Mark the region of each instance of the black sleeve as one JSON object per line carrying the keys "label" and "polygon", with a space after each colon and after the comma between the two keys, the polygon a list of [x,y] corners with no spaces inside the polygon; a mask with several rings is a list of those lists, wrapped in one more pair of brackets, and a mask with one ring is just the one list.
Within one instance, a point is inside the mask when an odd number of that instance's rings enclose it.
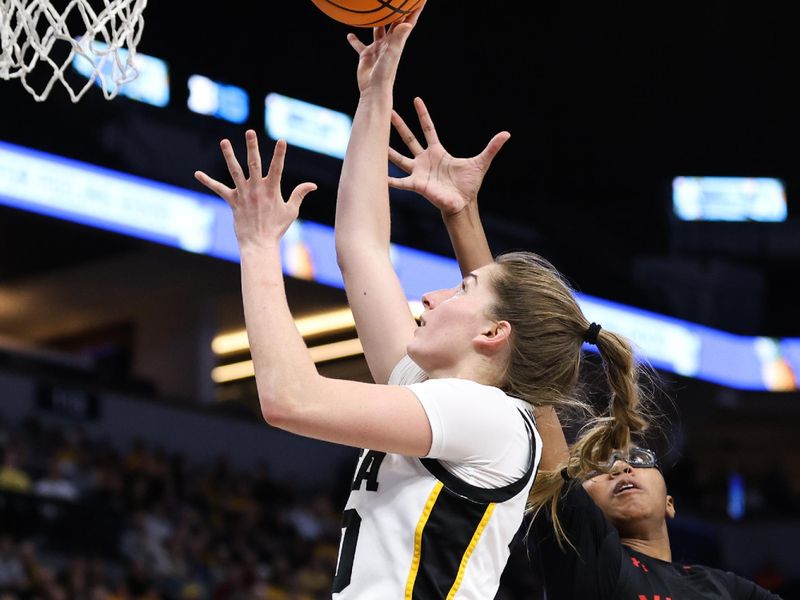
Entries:
{"label": "black sleeve", "polygon": [[728,585],[735,600],[782,600],[779,596],[759,586],[753,582],[728,572],[724,574],[728,577]]}
{"label": "black sleeve", "polygon": [[533,522],[529,541],[534,547],[535,555],[541,563],[549,600],[559,600],[563,598],[595,598],[602,600],[611,597],[619,579],[623,550],[618,533],[578,482],[572,481],[566,487],[566,491],[558,501],[558,517],[568,539],[562,549],[556,540],[550,513],[543,509]]}

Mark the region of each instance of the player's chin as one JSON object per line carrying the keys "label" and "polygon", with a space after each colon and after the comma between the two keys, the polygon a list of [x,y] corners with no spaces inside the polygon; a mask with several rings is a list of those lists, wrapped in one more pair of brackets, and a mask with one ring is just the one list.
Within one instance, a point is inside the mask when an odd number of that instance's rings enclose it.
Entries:
{"label": "player's chin", "polygon": [[616,506],[613,511],[614,515],[612,520],[616,522],[633,524],[648,518],[652,513],[652,507],[645,503],[637,502],[630,502],[620,506]]}
{"label": "player's chin", "polygon": [[433,364],[437,362],[435,349],[428,342],[424,333],[420,334],[416,334],[409,342],[406,347],[406,352],[413,362],[417,364],[421,368],[426,371],[433,367]]}

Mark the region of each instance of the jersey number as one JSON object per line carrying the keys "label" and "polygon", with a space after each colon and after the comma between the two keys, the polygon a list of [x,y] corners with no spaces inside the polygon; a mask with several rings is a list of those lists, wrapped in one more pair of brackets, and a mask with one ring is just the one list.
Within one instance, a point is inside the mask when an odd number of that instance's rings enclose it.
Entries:
{"label": "jersey number", "polygon": [[344,510],[342,524],[343,532],[337,567],[332,590],[333,593],[338,593],[344,590],[350,583],[356,547],[361,521],[361,517],[355,509]]}

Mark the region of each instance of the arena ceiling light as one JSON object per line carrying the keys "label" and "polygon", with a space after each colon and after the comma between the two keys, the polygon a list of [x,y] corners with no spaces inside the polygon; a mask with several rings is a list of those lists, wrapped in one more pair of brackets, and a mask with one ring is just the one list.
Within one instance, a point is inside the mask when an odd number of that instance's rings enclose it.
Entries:
{"label": "arena ceiling light", "polygon": [[[349,308],[346,307],[295,319],[295,323],[301,335],[305,338],[310,338],[322,335],[330,335],[352,329],[355,325],[353,315]],[[246,329],[236,331],[218,335],[211,342],[212,351],[217,355],[227,355],[247,351],[249,347]],[[421,302],[415,301],[408,303],[415,318],[419,317],[423,309]],[[322,345],[315,348],[322,348]]]}
{"label": "arena ceiling light", "polygon": [[246,122],[249,117],[250,99],[246,91],[239,87],[218,82],[196,74],[188,77],[189,96],[187,100],[187,108],[196,113],[211,116],[231,122],[240,124]]}
{"label": "arena ceiling light", "polygon": [[[346,340],[315,346],[308,349],[315,364],[359,355],[364,352],[358,337]],[[221,365],[213,369],[211,373],[212,380],[216,383],[224,383],[236,380],[249,378],[254,376],[254,367],[252,359],[226,365]]]}
{"label": "arena ceiling light", "polygon": [[265,99],[265,126],[267,134],[274,140],[285,139],[289,144],[337,158],[343,159],[348,145],[353,120],[349,115],[307,102],[271,92]]}

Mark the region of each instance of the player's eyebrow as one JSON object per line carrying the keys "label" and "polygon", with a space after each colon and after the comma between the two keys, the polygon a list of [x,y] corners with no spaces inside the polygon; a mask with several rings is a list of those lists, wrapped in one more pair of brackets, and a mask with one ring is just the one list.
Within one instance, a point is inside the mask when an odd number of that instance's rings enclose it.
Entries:
{"label": "player's eyebrow", "polygon": [[471,272],[466,275],[465,276],[463,280],[465,285],[466,285],[469,278],[473,279],[476,286],[478,283],[478,276],[475,272]]}

